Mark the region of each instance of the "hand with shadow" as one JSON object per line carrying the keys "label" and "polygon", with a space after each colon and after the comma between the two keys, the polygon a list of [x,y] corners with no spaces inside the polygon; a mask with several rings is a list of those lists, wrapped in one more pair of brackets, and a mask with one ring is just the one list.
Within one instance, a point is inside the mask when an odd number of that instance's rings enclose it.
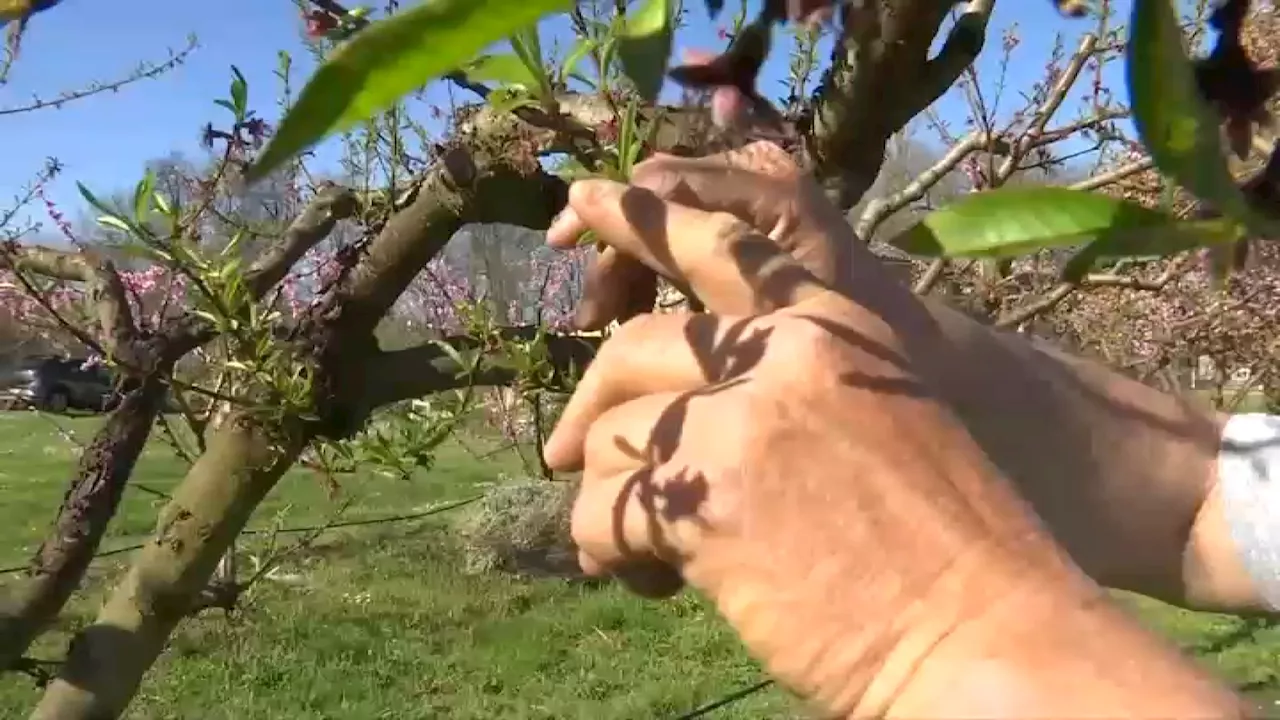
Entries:
{"label": "hand with shadow", "polygon": [[[1215,475],[1224,416],[1186,399],[1169,395],[1024,335],[986,327],[934,298],[915,298],[856,237],[843,215],[783,150],[765,141],[705,158],[655,157],[635,167],[631,186],[649,191],[643,200],[631,197],[630,217],[662,210],[655,197],[712,215],[719,223],[703,234],[683,233],[654,247],[606,246],[589,267],[577,316],[579,328],[596,329],[652,309],[659,274],[687,292],[692,283],[701,301],[725,313],[742,314],[771,311],[787,304],[793,264],[768,265],[773,249],[782,250],[818,283],[848,297],[897,333],[899,344],[930,338],[909,354],[915,368],[932,376],[932,393],[950,408],[995,466],[1018,488],[1077,564],[1102,585],[1139,592],[1195,609],[1256,612],[1270,609],[1244,570],[1227,530]],[[606,206],[578,202],[566,210],[547,234],[550,245],[572,247],[587,226],[612,216]],[[758,244],[739,244],[734,257],[728,257],[725,232],[747,232],[743,227],[758,231]],[[676,265],[676,252],[696,261],[690,278]],[[858,434],[879,421],[865,418],[844,428]],[[656,234],[661,218],[645,218]]]}
{"label": "hand with shadow", "polygon": [[1057,545],[1015,487],[989,461],[939,391],[939,358],[948,341],[914,296],[886,278],[833,269],[841,253],[862,253],[853,243],[804,243],[805,232],[820,232],[813,218],[832,209],[791,194],[792,208],[769,224],[743,221],[754,200],[744,199],[739,210],[709,211],[678,202],[679,186],[661,194],[645,188],[592,179],[571,186],[568,210],[548,235],[552,245],[569,245],[588,229],[607,246],[594,279],[619,271],[644,280],[633,260],[682,284],[706,303],[709,313],[636,314],[606,341],[578,385],[544,451],[552,468],[583,473],[571,523],[584,570],[616,576],[639,593],[662,597],[688,583],[709,597],[775,677],[837,717],[1234,716],[1242,709],[1236,698],[1111,606]]}

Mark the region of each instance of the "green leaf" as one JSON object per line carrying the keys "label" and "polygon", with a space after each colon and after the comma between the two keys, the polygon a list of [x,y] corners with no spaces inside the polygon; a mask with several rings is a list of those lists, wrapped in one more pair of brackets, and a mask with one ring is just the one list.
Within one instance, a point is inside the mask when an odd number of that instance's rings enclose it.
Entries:
{"label": "green leaf", "polygon": [[1143,144],[1150,154],[1158,170],[1202,199],[1210,202],[1223,213],[1252,225],[1258,224],[1236,184],[1226,163],[1220,138],[1218,117],[1203,101],[1197,89],[1192,63],[1186,53],[1178,16],[1171,0],[1134,0],[1126,62],[1127,81],[1134,122]]}
{"label": "green leaf", "polygon": [[1039,250],[1090,244],[1093,258],[1172,254],[1199,246],[1233,241],[1241,233],[1238,224],[1228,219],[1184,221],[1128,201],[1096,193],[1059,187],[1015,187],[971,194],[930,214],[888,242],[911,254],[927,256],[1010,258]]}
{"label": "green leaf", "polygon": [[173,214],[173,208],[166,197],[162,193],[157,191],[152,193],[152,202],[162,215],[170,218]]}
{"label": "green leaf", "polygon": [[671,0],[643,0],[641,7],[632,15],[628,17],[618,35],[618,55],[625,73],[635,86],[638,93],[647,102],[655,101],[661,89],[665,77],[672,46]]}
{"label": "green leaf", "polygon": [[229,101],[222,99],[217,99],[213,101],[217,105],[226,109],[234,115],[237,113],[235,106]]}
{"label": "green leaf", "polygon": [[126,233],[132,234],[134,229],[131,225],[118,216],[112,215],[103,215],[96,219],[97,223],[102,226],[116,229]]}
{"label": "green leaf", "polygon": [[482,55],[464,69],[464,73],[469,80],[479,83],[497,83],[504,86],[512,86],[536,91],[542,84],[521,58],[512,54],[500,54],[498,55]]}
{"label": "green leaf", "polygon": [[523,62],[533,80],[533,84],[529,86],[531,90],[536,91],[539,97],[550,97],[553,91],[543,57],[537,25],[533,24],[516,33],[508,40],[517,57]]}
{"label": "green leaf", "polygon": [[243,121],[247,114],[247,91],[248,93],[247,81],[239,69],[234,64],[231,68],[233,75],[233,80],[230,87],[230,92],[233,108],[237,121]]}
{"label": "green leaf", "polygon": [[492,43],[530,25],[548,13],[570,7],[572,0],[523,0],[517,4],[500,0],[429,0],[388,18],[373,23],[331,54],[305,86],[266,147],[245,176],[250,181],[261,178],[332,133],[347,129],[393,105],[397,100],[435,78],[458,67]]}
{"label": "green leaf", "polygon": [[586,87],[594,91],[598,87],[596,82],[578,72],[571,72],[566,76],[569,78],[574,79],[581,83]]}
{"label": "green leaf", "polygon": [[104,203],[95,196],[84,184],[77,182],[77,188],[83,199],[91,205],[92,207],[105,214],[116,215],[115,210]]}
{"label": "green leaf", "polygon": [[636,154],[632,149],[637,139],[637,119],[638,99],[632,96],[622,116],[618,127],[617,160],[616,169],[620,176],[615,179],[621,182],[625,182],[630,178],[631,166],[630,162]]}
{"label": "green leaf", "polygon": [[154,194],[154,186],[156,179],[154,172],[148,169],[136,186],[133,197],[134,220],[140,224],[146,223],[152,211],[151,201]]}
{"label": "green leaf", "polygon": [[577,41],[567,54],[559,70],[559,79],[562,84],[569,78],[577,75],[576,70],[577,65],[598,46],[595,39],[590,37],[581,37]]}
{"label": "green leaf", "polygon": [[510,37],[509,42],[517,56],[524,62],[531,72],[540,75],[545,74],[541,44],[536,24],[532,24],[521,29]]}

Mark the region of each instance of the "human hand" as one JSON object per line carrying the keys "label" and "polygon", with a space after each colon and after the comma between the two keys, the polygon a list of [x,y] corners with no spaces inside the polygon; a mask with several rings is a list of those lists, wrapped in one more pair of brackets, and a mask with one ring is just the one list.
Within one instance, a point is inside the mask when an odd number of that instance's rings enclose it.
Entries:
{"label": "human hand", "polygon": [[[1235,699],[1111,608],[1059,551],[1022,500],[995,470],[934,393],[924,361],[938,349],[928,327],[899,322],[820,281],[775,244],[738,219],[663,201],[648,190],[591,180],[570,188],[572,211],[609,246],[682,282],[707,302],[712,314],[646,315],[628,322],[606,342],[580,382],[544,452],[553,469],[584,471],[571,526],[585,570],[634,578],[635,569],[664,568],[706,593],[776,677],[837,715],[966,716],[1228,715],[1240,709]],[[715,314],[732,307],[755,309],[754,315]],[[1108,667],[1117,651],[1129,660],[1118,669]],[[1074,687],[1067,697],[1057,690],[1063,681]]]}
{"label": "human hand", "polygon": [[[1074,559],[1095,581],[1193,607],[1218,610],[1258,609],[1263,600],[1241,580],[1231,544],[1221,528],[1211,493],[1222,418],[1083,359],[981,325],[937,299],[915,297],[854,235],[846,220],[781,148],[761,142],[728,153],[699,159],[658,156],[636,166],[633,185],[699,210],[733,215],[794,256],[816,279],[891,320],[903,336],[943,335],[928,354],[936,361],[935,386],[996,466],[1015,484]],[[606,247],[588,270],[578,323],[592,329],[652,309],[657,270],[678,286],[685,284],[672,267]],[[707,304],[743,312],[770,309],[752,294],[750,274],[734,263],[721,263],[719,283],[703,285]],[[572,246],[586,224],[572,208],[548,232],[553,246]],[[682,235],[691,252],[724,243],[722,236]],[[580,213],[595,222],[596,208],[584,205]]]}
{"label": "human hand", "polygon": [[[637,568],[669,567],[711,598],[776,676],[837,712],[883,711],[895,693],[872,689],[872,681],[911,666],[948,632],[1067,567],[1030,512],[939,402],[913,360],[930,340],[926,337],[905,338],[891,322],[821,283],[776,245],[731,215],[701,212],[607,180],[573,186],[569,203],[604,243],[686,282],[711,310],[773,308],[753,316],[714,314],[648,315],[631,320],[606,342],[583,376],[544,452],[552,468],[585,472],[571,522],[585,570],[626,576]],[[738,270],[745,255],[762,277]]]}
{"label": "human hand", "polygon": [[[658,197],[714,213],[727,213],[747,223],[787,253],[822,284],[847,288],[857,265],[876,261],[858,240],[836,207],[826,200],[818,186],[805,176],[785,151],[770,142],[756,142],[736,150],[696,159],[657,155],[635,166],[629,184],[649,190]],[[591,331],[653,309],[659,272],[685,292],[689,289],[686,280],[676,276],[667,251],[662,258],[637,258],[607,244],[593,259],[585,277],[583,296],[578,306],[576,325]],[[595,206],[571,207],[567,207],[548,231],[548,244],[563,249],[575,247],[588,222],[596,222]],[[718,293],[723,288],[742,290],[750,284],[736,264],[713,268],[725,276],[713,283],[704,283],[704,292]],[[725,239],[703,234],[684,233],[680,252],[717,252],[713,246]],[[733,312],[749,312],[757,308],[751,298],[716,297],[716,304]],[[648,198],[638,197],[632,201],[653,204]]]}

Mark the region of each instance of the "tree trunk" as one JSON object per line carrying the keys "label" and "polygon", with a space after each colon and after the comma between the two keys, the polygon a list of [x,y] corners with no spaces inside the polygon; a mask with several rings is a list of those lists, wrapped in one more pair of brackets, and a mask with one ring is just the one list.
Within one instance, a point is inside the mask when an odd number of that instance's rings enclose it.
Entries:
{"label": "tree trunk", "polygon": [[31,717],[35,720],[100,720],[119,717],[139,687],[144,674],[165,647],[168,636],[193,605],[221,559],[267,493],[294,462],[305,444],[305,433],[298,425],[257,421],[234,415],[214,431],[207,450],[194,464],[162,513],[153,539],[141,550],[128,574],[113,591],[94,623],[77,633],[68,650],[67,661],[58,678],[51,683]]}
{"label": "tree trunk", "polygon": [[156,380],[148,380],[132,392],[128,393],[81,454],[79,465],[62,502],[51,533],[34,556],[29,577],[16,588],[0,611],[0,669],[12,667],[47,626],[55,620],[62,608],[78,587],[118,506],[129,478],[144,448],[163,401],[165,387]]}

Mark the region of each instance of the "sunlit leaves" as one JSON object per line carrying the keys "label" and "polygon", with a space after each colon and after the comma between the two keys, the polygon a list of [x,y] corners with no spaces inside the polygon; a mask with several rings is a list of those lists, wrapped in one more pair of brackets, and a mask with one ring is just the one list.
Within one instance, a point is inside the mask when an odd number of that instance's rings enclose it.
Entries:
{"label": "sunlit leaves", "polygon": [[571,6],[570,0],[429,0],[369,25],[333,52],[312,77],[247,175],[249,180],[259,179],[332,133],[341,131],[369,118],[436,78],[462,66],[491,44],[531,26],[545,14]]}
{"label": "sunlit leaves", "polygon": [[635,86],[638,94],[649,103],[656,100],[665,77],[672,46],[673,24],[671,0],[642,0],[637,9],[627,17],[618,35],[617,53],[625,73]]}
{"label": "sunlit leaves", "polygon": [[889,242],[908,253],[925,256],[970,257],[1012,257],[1045,249],[1090,245],[1090,255],[1096,259],[1109,256],[1168,255],[1206,244],[1231,242],[1239,236],[1236,224],[1226,220],[1181,221],[1165,213],[1101,194],[1058,187],[1017,187],[971,194],[930,214]]}

